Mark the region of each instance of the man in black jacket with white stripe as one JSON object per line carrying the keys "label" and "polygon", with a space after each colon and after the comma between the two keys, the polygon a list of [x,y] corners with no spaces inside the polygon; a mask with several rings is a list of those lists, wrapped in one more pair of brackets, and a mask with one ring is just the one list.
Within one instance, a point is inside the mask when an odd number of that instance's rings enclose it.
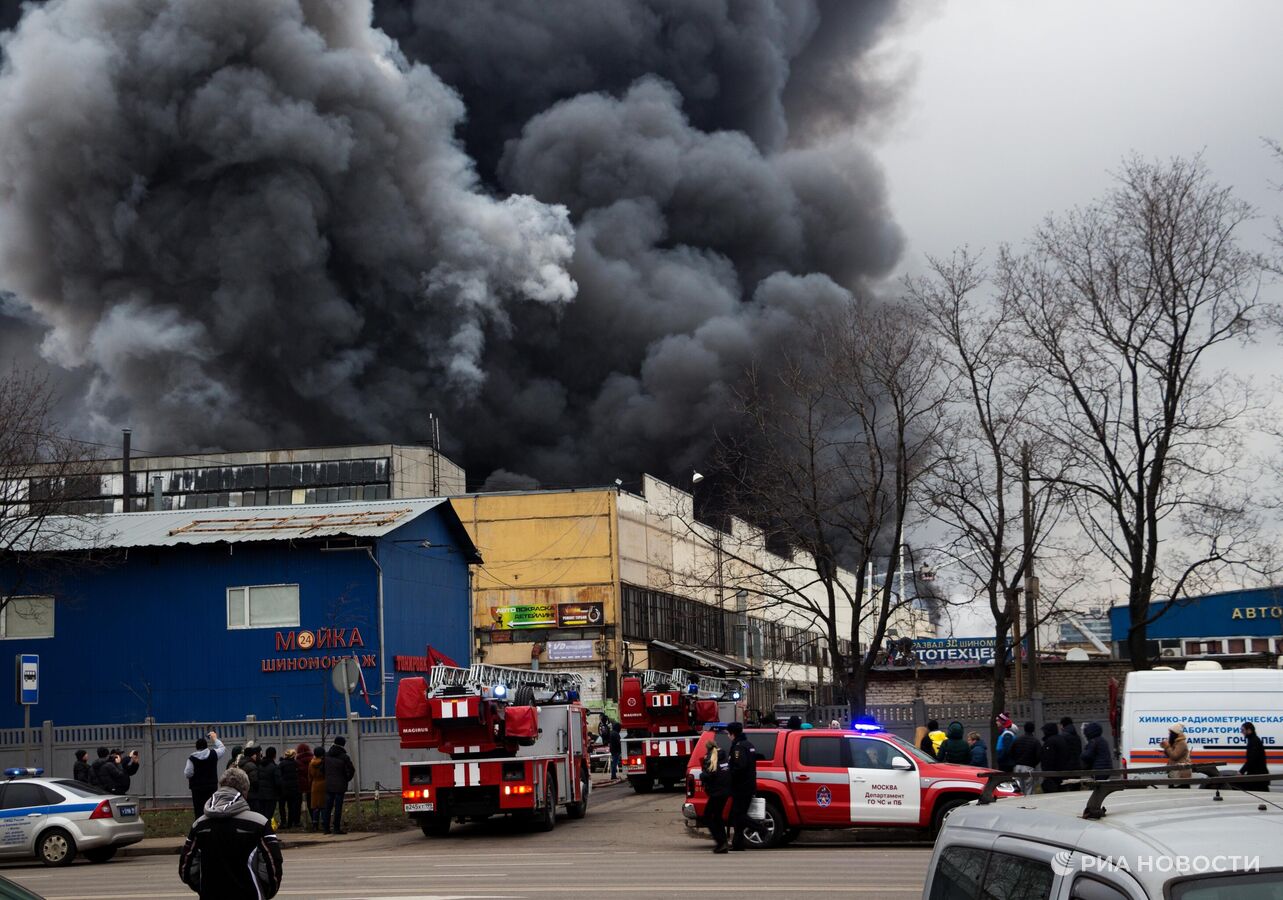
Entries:
{"label": "man in black jacket with white stripe", "polygon": [[283,867],[279,841],[266,817],[251,810],[244,796],[249,790],[248,778],[239,768],[228,768],[219,781],[219,788],[206,804],[204,813],[192,826],[180,857],[179,873],[182,880],[204,900],[266,900],[275,896],[281,884]]}

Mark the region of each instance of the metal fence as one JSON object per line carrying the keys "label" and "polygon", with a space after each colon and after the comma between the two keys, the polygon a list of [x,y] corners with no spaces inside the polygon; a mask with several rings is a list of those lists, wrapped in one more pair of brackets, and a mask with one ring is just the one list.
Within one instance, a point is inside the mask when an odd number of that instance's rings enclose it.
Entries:
{"label": "metal fence", "polygon": [[48,720],[30,729],[0,729],[0,767],[37,766],[53,777],[71,777],[77,750],[86,749],[92,762],[97,747],[140,752],[140,768],[132,779],[130,793],[150,803],[162,804],[191,798],[183,772],[186,759],[194,750],[195,741],[212,728],[229,749],[252,741],[262,747],[276,746],[279,755],[303,742],[309,746],[329,745],[338,733],[347,736],[347,749],[359,773],[353,785],[368,793],[378,788],[400,793],[400,762],[423,757],[423,751],[401,750],[395,718],[354,718],[350,720],[313,720],[263,721],[250,717],[240,721],[217,723],[156,723],[60,726]]}

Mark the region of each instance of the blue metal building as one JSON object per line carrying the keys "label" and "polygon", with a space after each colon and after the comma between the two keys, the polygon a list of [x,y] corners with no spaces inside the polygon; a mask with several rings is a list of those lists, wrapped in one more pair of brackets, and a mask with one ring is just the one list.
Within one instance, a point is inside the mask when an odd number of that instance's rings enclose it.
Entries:
{"label": "blue metal building", "polygon": [[[1155,645],[1156,654],[1175,656],[1239,655],[1283,652],[1283,585],[1263,588],[1229,591],[1165,603],[1152,604],[1147,636]],[[1124,653],[1131,620],[1127,606],[1110,609],[1111,638],[1116,647]]]}
{"label": "blue metal building", "polygon": [[[352,709],[367,715],[392,708],[395,672],[421,669],[429,648],[466,665],[471,651],[470,565],[481,559],[448,500],[420,499],[322,505],[119,514],[52,520],[44,530],[38,566],[21,571],[0,560],[0,585],[18,585],[0,617],[0,643],[13,655],[40,654],[39,704],[32,709],[32,722],[51,720],[60,725],[141,721],[149,715],[159,722],[212,722],[241,719],[250,713],[261,719],[343,716],[342,696],[331,687],[331,670],[337,658],[356,656],[365,679],[370,704],[357,692]],[[0,664],[1,726],[21,725],[23,710],[14,702],[16,665]],[[387,683],[387,700],[378,692]]]}

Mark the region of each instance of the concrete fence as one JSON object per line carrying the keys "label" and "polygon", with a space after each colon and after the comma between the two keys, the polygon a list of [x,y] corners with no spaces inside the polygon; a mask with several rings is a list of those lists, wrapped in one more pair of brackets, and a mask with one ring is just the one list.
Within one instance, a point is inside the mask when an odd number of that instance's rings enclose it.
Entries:
{"label": "concrete fence", "polygon": [[97,747],[140,752],[140,766],[131,783],[130,794],[158,804],[189,799],[190,795],[182,770],[197,738],[214,729],[228,749],[253,741],[261,747],[276,747],[279,755],[303,742],[311,747],[330,744],[337,733],[347,737],[347,749],[358,771],[356,783],[364,793],[380,789],[400,793],[400,762],[424,757],[423,752],[401,750],[394,717],[317,720],[260,721],[251,716],[241,721],[218,723],[156,723],[149,720],[136,724],[59,726],[49,720],[29,729],[0,729],[0,767],[41,766],[49,777],[72,777],[76,750],[86,749],[92,762]]}
{"label": "concrete fence", "polygon": [[[186,801],[190,796],[183,771],[186,758],[194,751],[195,740],[213,728],[229,748],[252,741],[263,747],[276,746],[279,755],[301,743],[328,746],[336,734],[343,733],[358,774],[356,782],[364,794],[379,790],[400,793],[400,762],[426,758],[425,750],[402,750],[394,717],[317,720],[260,721],[251,716],[241,721],[218,723],[154,723],[60,726],[48,720],[30,729],[0,729],[0,767],[37,766],[53,777],[72,777],[75,750],[86,749],[93,760],[97,746],[140,752],[140,768],[132,780],[130,793],[156,805]],[[990,722],[989,704],[967,703],[930,705],[918,700],[911,703],[871,706],[868,713],[887,730],[911,741],[917,728],[935,718],[944,728],[952,721],[960,721],[967,732],[978,731],[988,743]],[[1035,700],[1012,703],[1008,711],[1018,724],[1029,719],[1040,725],[1069,714],[1078,724],[1096,720],[1109,734],[1107,713],[1100,702]],[[819,726],[834,719],[847,723],[847,707],[814,707],[807,718]]]}

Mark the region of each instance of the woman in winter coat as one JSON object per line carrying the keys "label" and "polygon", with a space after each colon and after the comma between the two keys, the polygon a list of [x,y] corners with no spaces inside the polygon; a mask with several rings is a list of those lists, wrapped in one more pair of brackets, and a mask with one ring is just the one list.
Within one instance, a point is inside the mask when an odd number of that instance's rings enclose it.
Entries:
{"label": "woman in winter coat", "polygon": [[938,757],[941,762],[966,765],[970,763],[971,755],[971,749],[964,736],[964,728],[960,722],[954,721],[948,726],[946,739],[939,746]]}
{"label": "woman in winter coat", "polygon": [[1108,742],[1103,736],[1102,728],[1098,723],[1092,722],[1086,724],[1083,729],[1083,734],[1088,740],[1081,753],[1081,763],[1084,770],[1109,770],[1113,768],[1112,754]]}
{"label": "woman in winter coat", "polygon": [[[1241,727],[1241,732],[1244,736],[1246,741],[1246,761],[1239,771],[1240,775],[1268,775],[1269,771],[1264,746],[1255,729],[1254,722],[1244,722]],[[1266,780],[1252,784],[1241,785],[1244,790],[1270,791],[1270,782]]]}
{"label": "woman in winter coat", "polygon": [[282,828],[294,828],[299,826],[301,799],[302,792],[299,781],[296,754],[295,749],[286,749],[278,767],[281,780],[281,794],[278,821]]}
{"label": "woman in winter coat", "polygon": [[276,815],[276,807],[282,795],[282,777],[277,763],[275,747],[268,747],[263,755],[262,761],[259,765],[259,787],[260,807],[256,810],[270,820]]}
{"label": "woman in winter coat", "polygon": [[321,812],[326,805],[326,794],[324,768],[325,747],[317,745],[313,750],[313,757],[308,764],[309,792],[309,807],[311,822],[311,830],[315,831],[319,828]]}
{"label": "woman in winter coat", "polygon": [[313,755],[311,748],[306,743],[300,743],[295,747],[298,781],[302,803],[309,811],[309,818],[311,808],[310,775],[309,768]]}
{"label": "woman in winter coat", "polygon": [[[1168,737],[1161,742],[1161,746],[1168,760],[1170,765],[1178,765],[1189,766],[1191,761],[1190,753],[1185,734],[1185,729],[1183,723],[1175,723],[1170,727]],[[1169,779],[1182,779],[1189,780],[1192,776],[1192,770],[1187,769],[1172,770],[1167,773]]]}

